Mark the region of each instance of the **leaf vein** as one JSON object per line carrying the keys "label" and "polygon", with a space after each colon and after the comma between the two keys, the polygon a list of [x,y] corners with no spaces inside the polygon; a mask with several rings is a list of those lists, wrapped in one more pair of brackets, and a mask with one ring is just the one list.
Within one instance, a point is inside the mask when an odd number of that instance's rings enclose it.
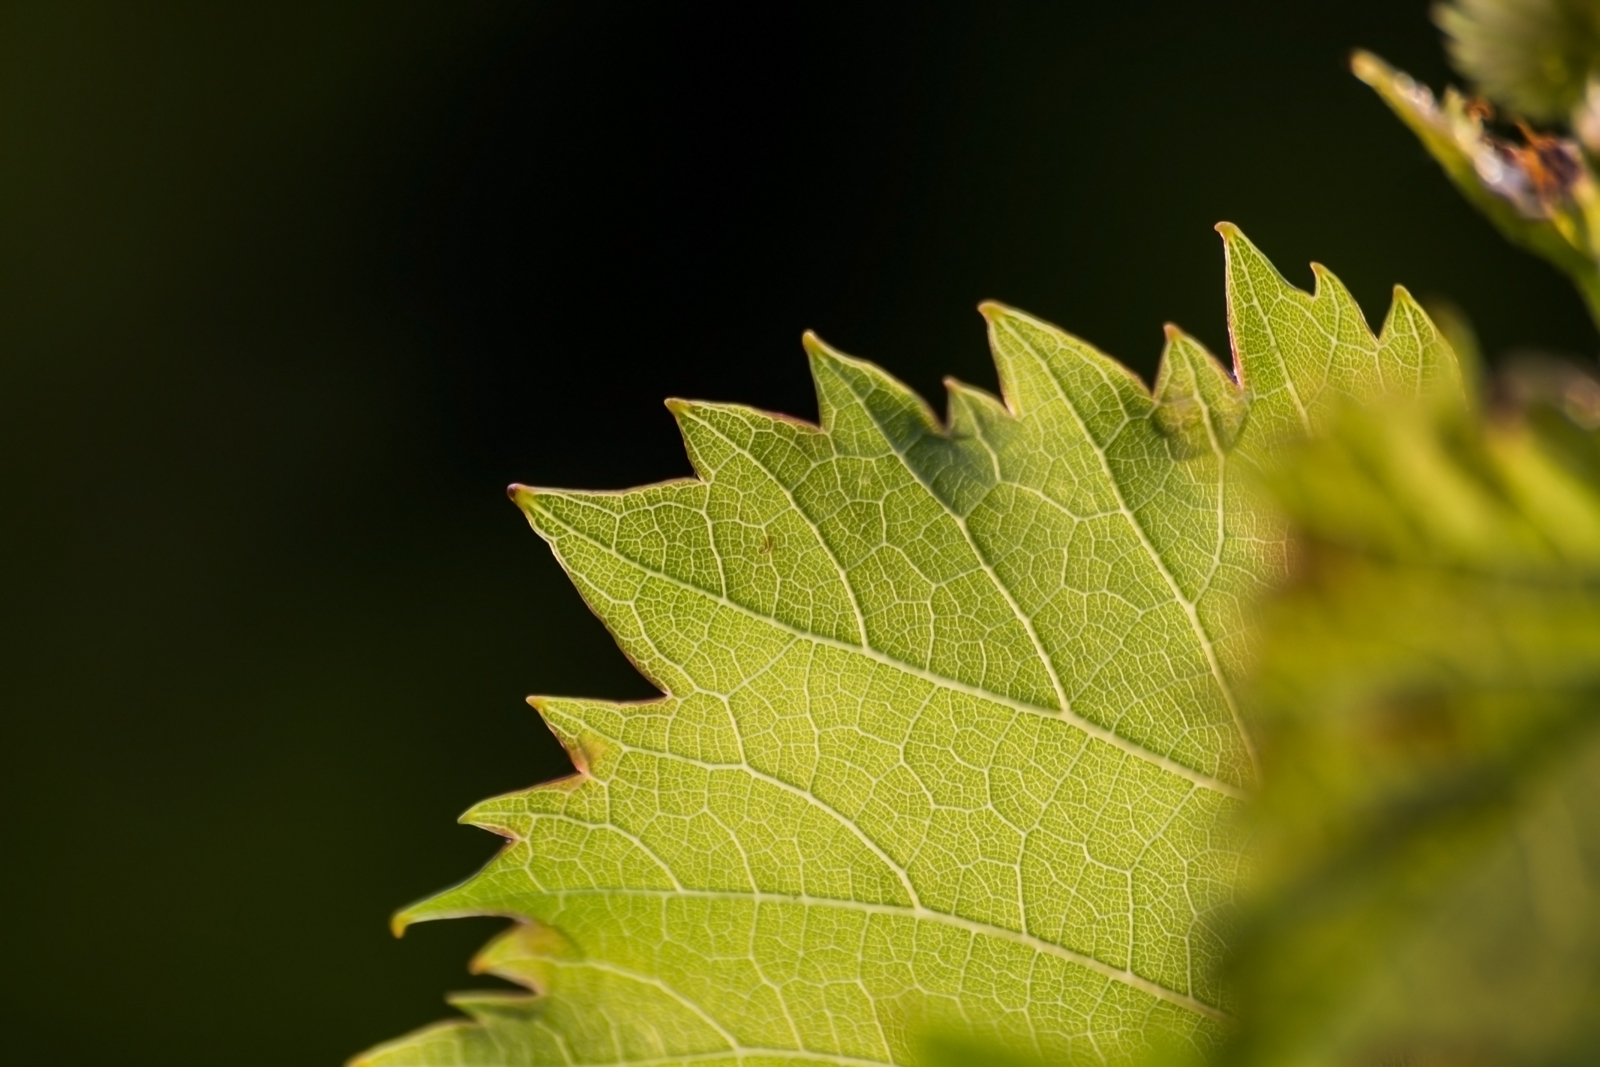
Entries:
{"label": "leaf vein", "polygon": [[868,646],[858,646],[793,626],[624,555],[620,551],[565,523],[559,523],[574,536],[624,561],[657,580],[714,600],[721,606],[807,641],[871,659],[885,666],[946,689],[1018,711],[1064,721],[1100,741],[1203,787],[1234,798],[1244,798],[1247,793],[1237,786],[1154,752],[1070,711],[1047,708],[973,686],[895,658]]}
{"label": "leaf vein", "polygon": [[[1245,726],[1233,692],[1223,673],[1214,646],[1199,616],[1194,603],[1187,598],[1158,550],[1126,501],[1121,486],[1112,469],[1105,451],[1090,431],[1085,419],[1052,369],[1049,376],[1065,406],[1071,413],[1089,446],[1097,458],[1123,517],[1137,536],[1142,546],[1185,614],[1246,749],[1254,777],[1259,778],[1259,765],[1253,741]],[[1005,328],[1018,343],[1035,352],[1045,366],[1050,367],[1051,363],[1011,326],[1006,323]]]}
{"label": "leaf vein", "polygon": [[548,895],[559,902],[575,897],[598,896],[628,896],[663,899],[681,898],[720,901],[796,905],[801,907],[849,911],[936,923],[960,929],[970,934],[1006,940],[1085,968],[1109,979],[1120,982],[1160,1000],[1216,1020],[1227,1020],[1232,1017],[1218,1007],[1163,985],[1128,968],[1121,968],[1035,935],[924,907],[920,908],[763,891],[749,893],[709,890],[649,890],[625,887],[602,889],[555,890]]}

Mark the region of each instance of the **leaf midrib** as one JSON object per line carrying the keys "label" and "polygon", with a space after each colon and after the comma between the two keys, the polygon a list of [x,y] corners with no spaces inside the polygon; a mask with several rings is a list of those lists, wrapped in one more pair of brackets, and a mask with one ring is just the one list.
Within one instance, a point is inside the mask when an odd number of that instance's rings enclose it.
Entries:
{"label": "leaf midrib", "polygon": [[[621,748],[713,772],[741,771],[811,802],[836,819],[866,844],[897,876],[907,891],[909,903],[875,902],[762,890],[750,871],[750,891],[686,888],[669,862],[634,834],[608,822],[595,823],[567,813],[543,812],[534,818],[562,821],[590,829],[600,828],[615,831],[635,843],[658,864],[674,886],[670,889],[603,888],[541,890],[552,897],[575,895],[640,894],[664,898],[696,896],[712,899],[782,901],[860,911],[869,914],[889,914],[957,926],[970,932],[1013,940],[1083,966],[1165,1000],[1215,1018],[1227,1017],[1217,1008],[1127,968],[1120,968],[1032,933],[926,906],[911,885],[909,869],[888,856],[855,823],[803,788],[744,763],[715,763],[668,751],[642,746],[602,733],[608,742]],[[1161,830],[1152,835],[1141,855],[1171,826],[1190,798],[1175,802]],[[1130,928],[1128,950],[1131,958],[1137,939]],[[1023,907],[1018,918],[1027,926],[1027,910]],[[511,831],[515,839],[527,843],[527,837]]]}
{"label": "leaf midrib", "polygon": [[[1244,799],[1248,794],[1241,788],[1148,749],[1108,729],[1067,710],[1047,708],[968,684],[888,655],[868,645],[856,645],[800,628],[752,609],[719,593],[691,583],[634,558],[545,512],[548,521],[563,528],[571,535],[626,562],[656,579],[713,600],[723,607],[787,633],[796,638],[869,658],[885,666],[955,692],[1020,712],[1063,721],[1130,756],[1158,767],[1196,785],[1235,799]],[[590,585],[562,562],[565,570],[581,585]]]}
{"label": "leaf midrib", "polygon": [[1162,1000],[1214,1020],[1225,1021],[1233,1018],[1220,1008],[1166,986],[1127,968],[1120,968],[1085,953],[1081,953],[1034,934],[1027,933],[922,906],[916,907],[758,890],[749,891],[685,889],[642,889],[631,887],[600,887],[585,889],[544,890],[541,894],[559,903],[569,898],[625,896],[664,900],[687,898],[726,902],[782,904],[896,917],[950,926],[975,935],[1007,940],[1074,964]]}
{"label": "leaf midrib", "polygon": [[[646,1067],[650,1064],[674,1064],[696,1057],[708,1057],[772,1055],[805,1059],[848,1067],[892,1067],[892,1061],[825,1053],[799,1047],[793,1049],[747,1046],[691,997],[656,976],[602,961],[586,959],[574,961],[546,957],[543,962],[555,968],[583,968],[611,974],[655,988],[681,1004],[714,1031],[727,1045],[726,1049],[685,1053],[648,1060],[635,1059],[611,1061],[621,1067]],[[786,1020],[798,1046],[802,1043],[798,1029],[784,1005]],[[880,1028],[879,1036],[886,1048],[890,1044]],[[560,1037],[557,1032],[546,1030],[554,1037]],[[559,1045],[567,1052],[565,1039]]]}

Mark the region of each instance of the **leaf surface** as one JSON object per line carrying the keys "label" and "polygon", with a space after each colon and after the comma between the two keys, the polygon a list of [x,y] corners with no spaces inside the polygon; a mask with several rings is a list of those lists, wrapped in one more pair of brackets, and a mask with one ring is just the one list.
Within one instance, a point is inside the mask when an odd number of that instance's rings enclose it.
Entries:
{"label": "leaf surface", "polygon": [[1050,1057],[1121,1060],[1155,1039],[1211,1046],[1229,1012],[1215,969],[1224,949],[1215,914],[1231,900],[1240,860],[1230,818],[1257,774],[1233,693],[1246,667],[1247,606],[1283,568],[1283,527],[1256,499],[1247,474],[1346,400],[1459,386],[1455,360],[1420,310],[1400,289],[1381,339],[1372,336],[1349,292],[1319,267],[1315,296],[1293,289],[1234,228],[1223,226],[1237,382],[1196,342],[1171,328],[1154,391],[1109,357],[1052,326],[1000,305],[984,306],[1004,399],[952,382],[947,426],[887,373],[808,338],[822,426],[729,405],[671,402],[698,478],[613,494],[514,488],[514,497],[629,657],[666,695],[641,705],[551,698],[534,701],[579,768],[575,776],[477,805],[463,819],[508,837],[508,847],[473,880],[402,912],[396,923],[487,913],[521,921],[484,951],[476,966],[537,990],[537,996],[458,998],[470,1020],[442,1024],[366,1054],[365,1064],[893,1064],[912,1059],[917,1028],[929,1023],[1009,1036]]}

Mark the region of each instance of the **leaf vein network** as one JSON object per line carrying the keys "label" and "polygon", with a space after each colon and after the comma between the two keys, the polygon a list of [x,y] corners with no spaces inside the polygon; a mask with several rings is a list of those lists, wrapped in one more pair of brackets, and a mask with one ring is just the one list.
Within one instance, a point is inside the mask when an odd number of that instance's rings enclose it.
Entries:
{"label": "leaf vein network", "polygon": [[[1172,596],[1183,609],[1248,754],[1253,774],[1259,778],[1259,765],[1254,743],[1245,725],[1234,693],[1222,670],[1211,638],[1198,614],[1195,603],[1185,596],[1166,562],[1129,506],[1103,447],[1091,432],[1081,412],[1052,370],[1048,376],[1061,400],[1080,428],[1083,438],[1095,455],[1122,514],[1169,589]],[[1046,367],[1054,366],[1010,325],[1006,323],[1005,328],[1018,343],[1035,352]]]}
{"label": "leaf vein network", "polygon": [[1239,800],[1248,795],[1239,787],[1146,748],[1108,729],[1067,710],[1044,707],[968,684],[890,656],[870,646],[859,646],[797,627],[749,608],[718,593],[693,584],[659,569],[621,554],[618,550],[567,524],[561,523],[572,535],[605,552],[618,556],[652,578],[715,601],[719,606],[788,633],[797,638],[869,658],[887,667],[956,692],[1021,712],[1065,721],[1089,735],[1126,753],[1210,790]]}
{"label": "leaf vein network", "polygon": [[724,890],[655,890],[627,887],[552,890],[546,895],[557,901],[590,896],[623,896],[659,900],[690,899],[798,906],[810,909],[825,909],[930,922],[952,927],[973,935],[1006,940],[1084,968],[1162,1000],[1218,1021],[1232,1018],[1220,1008],[1141,975],[1129,968],[1117,967],[1091,955],[1081,953],[1036,935],[929,908],[832,898],[760,890],[748,893]]}
{"label": "leaf vein network", "polygon": [[843,565],[813,519],[800,505],[791,487],[761,459],[708,420],[700,420],[701,424],[719,437],[731,448],[752,462],[758,469],[762,470],[786,497],[796,513],[813,533],[826,556],[835,568],[853,612],[861,645],[866,648],[868,641],[865,619],[854,588]]}
{"label": "leaf vein network", "polygon": [[954,522],[979,565],[994,587],[1001,595],[1028,637],[1035,654],[1046,672],[1063,712],[1071,713],[1071,705],[1052,659],[1047,653],[1030,617],[1021,609],[1012,591],[1000,577],[976,540],[971,533],[965,517],[954,510],[921,475],[866,403],[864,398],[860,398],[873,421],[903,467]]}

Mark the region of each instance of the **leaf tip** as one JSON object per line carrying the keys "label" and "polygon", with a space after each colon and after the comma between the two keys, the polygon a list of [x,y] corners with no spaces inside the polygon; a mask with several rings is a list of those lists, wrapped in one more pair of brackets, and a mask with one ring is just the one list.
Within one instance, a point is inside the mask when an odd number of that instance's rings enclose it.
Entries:
{"label": "leaf tip", "polygon": [[1425,324],[1425,328],[1437,333],[1437,328],[1423,306],[1404,285],[1397,284],[1392,287],[1391,296],[1391,319],[1398,315],[1404,315]]}
{"label": "leaf tip", "polygon": [[1314,261],[1309,265],[1313,276],[1312,295],[1314,300],[1320,298],[1332,291],[1337,299],[1347,295],[1347,289],[1334,273],[1321,263]]}
{"label": "leaf tip", "polygon": [[[540,696],[527,696],[526,701],[536,711],[568,756],[575,773],[544,783],[542,787],[569,789],[579,787],[593,776],[591,768],[604,756],[607,745],[597,737],[576,732],[560,721],[558,717],[552,717],[551,698]],[[467,821],[479,809],[473,808],[463,815],[462,820]],[[494,826],[484,826],[485,829],[495,830]]]}
{"label": "leaf tip", "polygon": [[977,310],[988,322],[993,323],[999,320],[1016,314],[1015,309],[998,301],[992,300],[984,300],[977,306]]}
{"label": "leaf tip", "polygon": [[1239,238],[1242,236],[1242,232],[1237,225],[1227,221],[1220,221],[1214,225],[1214,230],[1221,235],[1225,242],[1230,242]]}
{"label": "leaf tip", "polygon": [[1391,73],[1391,68],[1381,59],[1374,54],[1364,49],[1357,48],[1352,51],[1349,62],[1351,72],[1362,82],[1375,87]]}
{"label": "leaf tip", "polygon": [[813,369],[813,377],[817,374],[819,368],[851,363],[852,359],[830,345],[813,331],[808,330],[803,334],[802,343]]}
{"label": "leaf tip", "polygon": [[813,330],[806,330],[802,336],[802,345],[807,354],[814,358],[822,358],[834,356],[839,354],[830,346]]}

